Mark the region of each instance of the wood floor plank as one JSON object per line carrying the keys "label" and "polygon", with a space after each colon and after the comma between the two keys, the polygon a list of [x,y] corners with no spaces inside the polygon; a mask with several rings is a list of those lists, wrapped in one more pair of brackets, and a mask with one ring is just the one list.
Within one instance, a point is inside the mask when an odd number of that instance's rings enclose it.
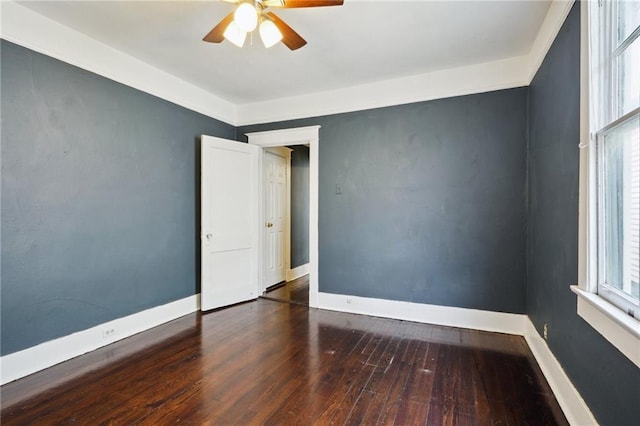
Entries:
{"label": "wood floor plank", "polygon": [[367,387],[366,391],[372,393],[372,400],[367,410],[362,414],[362,424],[376,424],[389,399],[389,395],[392,389],[390,384],[394,382],[400,371],[398,359],[399,361],[403,353],[405,353],[408,345],[408,340],[396,337],[391,338],[384,358],[385,362],[376,369]]}
{"label": "wood floor plank", "polygon": [[369,334],[367,339],[361,340],[360,345],[353,350],[353,355],[346,360],[343,366],[334,370],[329,380],[324,380],[322,389],[326,392],[319,392],[320,396],[326,398],[328,404],[314,423],[319,425],[328,424],[344,409],[346,404],[350,410],[351,406],[347,401],[345,404],[345,399],[351,400],[355,392],[357,395],[361,390],[356,387],[359,385],[365,386],[374,368],[372,364],[366,364],[372,353],[373,349],[380,344],[381,339],[377,339]]}
{"label": "wood floor plank", "polygon": [[361,424],[362,418],[368,409],[374,398],[373,394],[366,389],[376,385],[370,382],[379,377],[375,373],[385,369],[393,356],[389,354],[398,346],[395,341],[388,337],[382,337],[380,342],[367,361],[359,377],[359,381],[355,382],[347,393],[347,397],[343,401],[339,410],[332,419],[332,423],[337,424]]}
{"label": "wood floor plank", "polygon": [[410,424],[412,422],[424,423],[427,419],[430,397],[433,385],[433,375],[431,370],[425,367],[429,360],[429,342],[419,341],[419,345],[416,353],[415,364],[408,378],[406,385],[399,402],[398,409],[394,423],[398,425]]}
{"label": "wood floor plank", "polygon": [[413,374],[412,367],[418,350],[419,342],[415,340],[409,340],[406,348],[402,353],[397,363],[398,371],[392,383],[383,408],[378,419],[378,424],[395,424],[396,417],[409,377]]}
{"label": "wood floor plank", "polygon": [[[288,398],[264,423],[269,424],[278,424],[283,422],[300,422],[304,424],[311,424],[326,409],[329,392],[323,394],[320,388],[324,386],[335,384],[333,367],[339,364],[339,360],[347,358],[354,351],[358,350],[366,343],[362,340],[370,338],[369,334],[354,330],[348,331],[329,328],[323,328],[320,333],[321,336],[335,335],[340,336],[338,340],[333,341],[331,345],[319,347],[316,356],[312,356],[308,359],[310,368],[305,370],[306,374],[294,391],[298,398]],[[320,339],[324,341],[332,341],[329,339],[324,339]]]}
{"label": "wood floor plank", "polygon": [[296,304],[260,300],[203,314],[192,314],[6,385],[0,389],[2,395],[0,419],[3,425],[48,424],[77,424],[152,425],[176,423],[190,424],[297,425],[323,424],[473,425],[502,424],[567,425],[566,420],[546,381],[522,337],[414,323],[312,309]]}

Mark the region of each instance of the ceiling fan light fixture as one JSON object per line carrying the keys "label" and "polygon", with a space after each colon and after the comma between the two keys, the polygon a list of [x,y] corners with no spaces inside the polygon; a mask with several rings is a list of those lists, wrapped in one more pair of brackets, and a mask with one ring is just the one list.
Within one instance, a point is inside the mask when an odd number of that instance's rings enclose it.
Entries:
{"label": "ceiling fan light fixture", "polygon": [[242,47],[245,41],[246,37],[246,32],[241,29],[233,20],[225,30],[224,34],[224,38],[226,39],[238,47]]}
{"label": "ceiling fan light fixture", "polygon": [[283,36],[281,32],[273,22],[267,19],[264,19],[260,26],[259,30],[262,41],[265,47],[269,48],[273,46],[282,40]]}
{"label": "ceiling fan light fixture", "polygon": [[239,28],[246,32],[250,32],[256,29],[258,22],[258,13],[255,7],[250,3],[241,3],[237,8],[234,14],[234,21]]}

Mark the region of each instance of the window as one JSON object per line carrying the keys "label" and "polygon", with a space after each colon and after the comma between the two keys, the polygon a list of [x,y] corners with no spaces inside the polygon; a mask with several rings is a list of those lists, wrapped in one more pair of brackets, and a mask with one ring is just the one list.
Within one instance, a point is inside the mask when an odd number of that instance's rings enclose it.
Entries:
{"label": "window", "polygon": [[590,6],[590,43],[591,101],[590,127],[593,148],[591,152],[595,157],[594,202],[592,211],[595,215],[593,235],[597,238],[595,264],[590,266],[590,275],[597,283],[597,294],[633,317],[640,318],[640,1],[601,1]]}

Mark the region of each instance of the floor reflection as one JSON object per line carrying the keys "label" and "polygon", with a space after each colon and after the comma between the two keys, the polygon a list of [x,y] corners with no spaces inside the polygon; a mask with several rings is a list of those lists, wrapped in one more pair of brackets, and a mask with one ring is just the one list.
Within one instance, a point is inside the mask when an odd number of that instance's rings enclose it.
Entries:
{"label": "floor reflection", "polygon": [[522,337],[429,325],[313,309],[301,305],[259,300],[199,315],[193,314],[2,388],[2,424],[66,423],[71,421],[86,424],[163,424],[179,422],[190,424],[460,424],[566,424],[566,420]]}
{"label": "floor reflection", "polygon": [[278,286],[269,289],[260,297],[272,300],[299,304],[308,306],[309,302],[309,276],[305,275],[293,281],[285,282]]}

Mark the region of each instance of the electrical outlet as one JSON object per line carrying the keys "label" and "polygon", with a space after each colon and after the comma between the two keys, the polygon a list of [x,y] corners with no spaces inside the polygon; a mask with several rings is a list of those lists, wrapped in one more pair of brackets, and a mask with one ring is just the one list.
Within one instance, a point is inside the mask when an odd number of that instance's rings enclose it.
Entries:
{"label": "electrical outlet", "polygon": [[102,337],[105,338],[109,338],[116,334],[114,333],[116,332],[115,328],[107,328],[102,330]]}
{"label": "electrical outlet", "polygon": [[336,186],[336,194],[339,195],[343,194],[343,189],[341,184],[337,183]]}
{"label": "electrical outlet", "polygon": [[544,323],[543,328],[543,337],[546,341],[548,338],[548,324],[546,323]]}

